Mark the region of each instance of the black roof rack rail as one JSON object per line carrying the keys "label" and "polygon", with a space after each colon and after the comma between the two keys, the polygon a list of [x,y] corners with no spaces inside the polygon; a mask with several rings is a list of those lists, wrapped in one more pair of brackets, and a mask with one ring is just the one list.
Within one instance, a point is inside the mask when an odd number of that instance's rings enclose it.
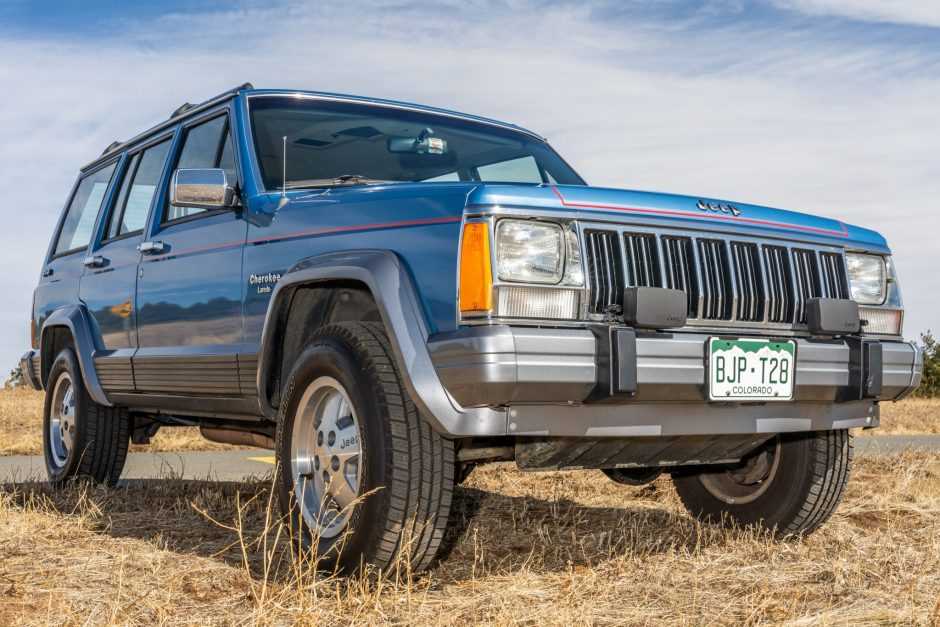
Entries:
{"label": "black roof rack rail", "polygon": [[188,102],[183,103],[183,104],[173,111],[169,119],[174,118],[181,114],[194,108],[196,106]]}
{"label": "black roof rack rail", "polygon": [[254,88],[250,82],[246,82],[234,88],[228,90],[214,97],[195,105],[189,103],[185,103],[176,109],[167,120],[137,135],[133,138],[124,142],[116,141],[109,145],[104,151],[99,158],[82,168],[84,170],[98,162],[105,156],[132,142],[136,141],[137,139],[155,132],[162,128],[171,124],[171,122],[180,116],[198,109],[206,108],[221,100],[228,98],[236,94],[240,91]]}
{"label": "black roof rack rail", "polygon": [[195,105],[186,101],[180,106],[174,110],[169,119],[171,120],[185,113],[222,98],[227,97],[245,89],[254,89],[253,85],[249,82],[246,82],[232,89],[226,91],[201,103]]}
{"label": "black roof rack rail", "polygon": [[102,155],[106,154],[110,152],[117,147],[120,146],[122,142],[121,142],[117,140],[110,143],[102,153]]}

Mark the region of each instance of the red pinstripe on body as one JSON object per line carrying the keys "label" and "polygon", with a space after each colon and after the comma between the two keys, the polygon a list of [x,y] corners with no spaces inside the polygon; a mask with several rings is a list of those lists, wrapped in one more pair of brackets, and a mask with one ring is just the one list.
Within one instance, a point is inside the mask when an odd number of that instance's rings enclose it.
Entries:
{"label": "red pinstripe on body", "polygon": [[448,217],[428,218],[381,223],[331,227],[322,227],[256,238],[245,241],[231,241],[213,245],[190,248],[178,251],[172,251],[166,254],[146,259],[153,262],[175,257],[242,246],[243,244],[252,245],[261,245],[281,241],[322,235],[399,228],[428,225],[457,223],[461,221],[462,217],[446,216]]}

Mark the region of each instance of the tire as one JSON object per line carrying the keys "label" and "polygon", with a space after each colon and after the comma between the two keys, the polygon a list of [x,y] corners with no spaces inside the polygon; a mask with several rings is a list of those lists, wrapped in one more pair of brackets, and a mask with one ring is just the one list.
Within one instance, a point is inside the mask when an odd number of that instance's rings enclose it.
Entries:
{"label": "tire", "polygon": [[385,572],[403,564],[415,573],[431,566],[444,538],[453,496],[455,473],[454,445],[433,431],[419,415],[404,386],[381,323],[357,322],[329,325],[319,330],[295,363],[285,386],[276,433],[277,474],[276,482],[282,514],[289,520],[294,537],[317,556],[320,569],[349,574],[367,565]]}
{"label": "tire", "polygon": [[46,387],[43,423],[43,449],[48,478],[54,486],[61,486],[72,480],[85,479],[112,486],[116,484],[123,469],[128,451],[130,426],[126,410],[97,404],[87,394],[75,354],[71,348],[65,348],[56,357],[50,370]]}
{"label": "tire", "polygon": [[602,469],[603,473],[614,482],[623,485],[635,487],[643,486],[653,482],[662,474],[662,469],[657,467],[647,467],[649,468],[611,469]]}
{"label": "tire", "polygon": [[[818,528],[832,515],[840,501],[849,478],[853,454],[852,436],[846,429],[777,436],[735,468],[689,474],[673,474],[673,481],[681,501],[692,515],[710,522],[746,526],[755,525],[770,529],[780,538],[809,534]],[[760,465],[766,468],[765,479],[756,482],[754,473],[762,471]]]}

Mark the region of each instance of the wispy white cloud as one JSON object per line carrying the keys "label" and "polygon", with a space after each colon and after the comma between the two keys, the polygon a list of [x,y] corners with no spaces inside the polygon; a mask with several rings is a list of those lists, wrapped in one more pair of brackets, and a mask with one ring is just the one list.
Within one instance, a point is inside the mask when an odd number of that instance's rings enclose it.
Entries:
{"label": "wispy white cloud", "polygon": [[543,133],[592,183],[716,196],[821,213],[881,230],[894,246],[909,307],[908,333],[940,325],[940,277],[931,267],[937,248],[940,130],[935,107],[940,98],[940,49],[871,37],[861,42],[833,29],[791,28],[751,19],[733,22],[700,12],[677,19],[634,12],[611,12],[610,5],[554,5],[528,0],[509,2],[475,2],[375,4],[343,8],[316,6],[261,8],[255,5],[210,13],[172,14],[145,23],[126,18],[116,22],[111,37],[88,39],[31,35],[0,38],[0,58],[18,60],[0,65],[1,84],[16,86],[0,102],[0,171],[5,190],[0,235],[0,267],[5,268],[6,296],[0,308],[0,366],[11,363],[26,345],[25,322],[31,293],[52,227],[78,168],[115,139],[126,138],[166,116],[184,100],[195,101],[250,79],[258,86],[308,88],[404,99],[459,109],[516,122]]}
{"label": "wispy white cloud", "polygon": [[940,3],[933,0],[773,0],[773,2],[782,8],[795,10],[815,15],[839,16],[856,20],[940,27]]}

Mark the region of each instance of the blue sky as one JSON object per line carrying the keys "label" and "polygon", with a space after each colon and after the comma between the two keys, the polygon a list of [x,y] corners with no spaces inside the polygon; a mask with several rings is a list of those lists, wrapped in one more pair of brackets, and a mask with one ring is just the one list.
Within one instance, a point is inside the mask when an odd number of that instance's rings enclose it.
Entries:
{"label": "blue sky", "polygon": [[35,2],[0,0],[0,80],[9,87],[0,103],[0,178],[5,184],[0,250],[6,293],[0,307],[0,368],[10,367],[28,343],[25,320],[50,232],[78,169],[114,140],[127,137],[165,117],[183,101],[196,102],[248,80],[260,87],[295,87],[411,100],[504,119],[540,131],[593,184],[719,197],[817,213],[881,230],[895,250],[908,312],[906,334],[913,337],[929,326],[940,332],[940,243],[940,108],[940,2],[921,0],[703,0],[591,1],[487,0],[332,3],[240,2]]}

